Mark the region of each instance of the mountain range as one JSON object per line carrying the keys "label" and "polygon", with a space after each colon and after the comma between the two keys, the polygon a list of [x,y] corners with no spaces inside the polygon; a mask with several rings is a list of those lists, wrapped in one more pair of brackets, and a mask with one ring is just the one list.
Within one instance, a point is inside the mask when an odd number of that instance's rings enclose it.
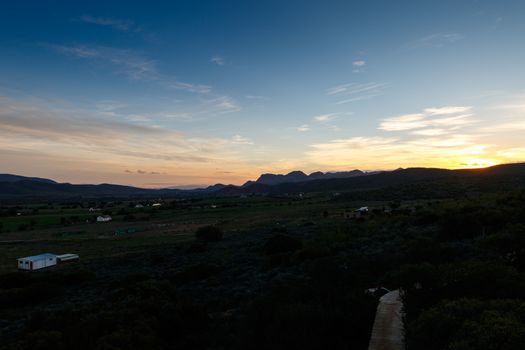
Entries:
{"label": "mountain range", "polygon": [[47,179],[7,174],[0,174],[0,199],[4,200],[37,199],[92,198],[112,197],[119,198],[139,197],[200,196],[233,196],[255,194],[279,195],[303,192],[340,192],[349,193],[384,190],[398,191],[403,187],[407,193],[417,190],[467,191],[476,192],[488,186],[499,187],[503,189],[525,188],[525,163],[499,165],[481,169],[465,169],[453,170],[434,168],[411,168],[369,173],[357,170],[329,173],[315,172],[309,175],[297,170],[284,175],[276,174],[263,174],[255,181],[249,181],[241,186],[218,184],[199,189],[186,190],[178,189],[148,189],[112,184],[87,185],[60,183]]}
{"label": "mountain range", "polygon": [[277,174],[263,174],[255,181],[249,181],[242,186],[245,187],[254,183],[268,185],[275,185],[285,183],[290,183],[305,182],[315,180],[338,178],[347,178],[366,175],[366,173],[360,170],[351,170],[353,171],[339,172],[330,172],[324,173],[319,171],[312,173],[308,175],[301,171],[293,171],[285,175]]}

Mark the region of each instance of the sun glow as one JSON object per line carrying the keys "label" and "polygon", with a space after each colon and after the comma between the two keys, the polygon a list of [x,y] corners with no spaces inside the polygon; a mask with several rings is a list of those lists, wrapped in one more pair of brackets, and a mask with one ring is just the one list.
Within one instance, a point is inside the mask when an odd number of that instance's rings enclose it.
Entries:
{"label": "sun glow", "polygon": [[461,163],[463,169],[464,168],[471,169],[484,168],[500,164],[501,163],[493,159],[469,159]]}

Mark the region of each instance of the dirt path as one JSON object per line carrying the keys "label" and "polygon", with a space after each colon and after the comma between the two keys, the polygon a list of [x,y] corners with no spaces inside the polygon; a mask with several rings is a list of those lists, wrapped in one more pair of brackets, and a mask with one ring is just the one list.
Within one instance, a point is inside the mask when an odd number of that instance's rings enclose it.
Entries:
{"label": "dirt path", "polygon": [[381,297],[377,310],[369,345],[368,350],[404,350],[404,332],[402,318],[402,309],[403,305],[399,295],[399,290],[394,290]]}

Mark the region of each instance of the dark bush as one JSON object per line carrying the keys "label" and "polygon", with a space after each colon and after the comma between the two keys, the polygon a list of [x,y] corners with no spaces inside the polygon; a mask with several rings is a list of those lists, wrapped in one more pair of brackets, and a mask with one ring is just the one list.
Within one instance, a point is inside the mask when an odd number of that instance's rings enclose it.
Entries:
{"label": "dark bush", "polygon": [[285,253],[293,252],[298,250],[302,248],[302,243],[300,240],[287,235],[281,234],[276,234],[269,238],[265,243],[263,248],[265,254],[269,255]]}
{"label": "dark bush", "polygon": [[353,288],[346,282],[352,278],[345,269],[326,261],[318,264],[316,270],[306,279],[291,280],[266,291],[249,306],[241,334],[242,348],[259,349],[301,349],[305,350],[324,349],[365,349],[368,343],[373,322],[377,303],[375,298],[365,294],[361,288]]}
{"label": "dark bush", "polygon": [[206,264],[200,264],[196,265],[193,265],[178,273],[173,276],[173,280],[177,282],[184,283],[205,279],[221,271],[220,267],[216,265]]}
{"label": "dark bush", "polygon": [[330,250],[326,247],[313,244],[309,244],[294,253],[293,258],[294,261],[299,261],[312,260],[327,256],[330,254]]}
{"label": "dark bush", "polygon": [[272,233],[276,233],[275,234],[279,233],[286,234],[288,232],[287,227],[283,226],[277,226],[272,228]]}
{"label": "dark bush", "polygon": [[53,280],[59,283],[64,285],[75,284],[79,284],[95,279],[96,275],[94,272],[86,268],[80,268],[82,269],[77,269],[73,271],[69,271],[62,273],[56,275]]}
{"label": "dark bush", "polygon": [[196,231],[195,235],[197,239],[209,242],[214,242],[222,240],[223,236],[223,232],[220,228],[215,226],[209,225],[210,226],[205,226],[201,227]]}
{"label": "dark bush", "polygon": [[19,288],[24,287],[30,285],[33,281],[31,274],[22,272],[14,272],[0,275],[0,289],[4,289]]}
{"label": "dark bush", "polygon": [[61,295],[62,290],[55,284],[47,282],[38,282],[22,288],[13,288],[5,290],[0,290],[0,310],[19,306],[35,305]]}
{"label": "dark bush", "polygon": [[136,219],[134,215],[132,214],[126,214],[125,216],[124,214],[123,220],[126,221],[135,221]]}
{"label": "dark bush", "polygon": [[187,252],[190,253],[202,253],[207,251],[208,249],[208,245],[203,241],[200,241],[196,242],[192,242],[187,249]]}
{"label": "dark bush", "polygon": [[523,313],[525,305],[522,301],[514,300],[502,300],[486,301],[471,299],[462,299],[455,301],[447,301],[425,311],[415,320],[409,323],[407,328],[408,336],[407,349],[425,349],[429,350],[452,349],[464,350],[487,349],[497,349],[506,350],[523,349],[525,345],[525,324],[523,318]]}

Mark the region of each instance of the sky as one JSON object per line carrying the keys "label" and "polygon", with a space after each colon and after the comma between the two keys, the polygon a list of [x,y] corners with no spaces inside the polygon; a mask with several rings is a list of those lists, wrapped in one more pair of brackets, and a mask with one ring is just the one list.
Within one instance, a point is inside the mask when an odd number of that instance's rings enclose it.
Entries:
{"label": "sky", "polygon": [[286,173],[290,171],[386,170],[406,167],[470,168],[525,161],[525,1],[440,0],[408,1],[265,0],[255,1],[22,1],[5,2],[0,13],[0,172],[45,177],[72,183],[116,183],[146,187],[199,186],[216,183],[240,184],[263,173]]}

